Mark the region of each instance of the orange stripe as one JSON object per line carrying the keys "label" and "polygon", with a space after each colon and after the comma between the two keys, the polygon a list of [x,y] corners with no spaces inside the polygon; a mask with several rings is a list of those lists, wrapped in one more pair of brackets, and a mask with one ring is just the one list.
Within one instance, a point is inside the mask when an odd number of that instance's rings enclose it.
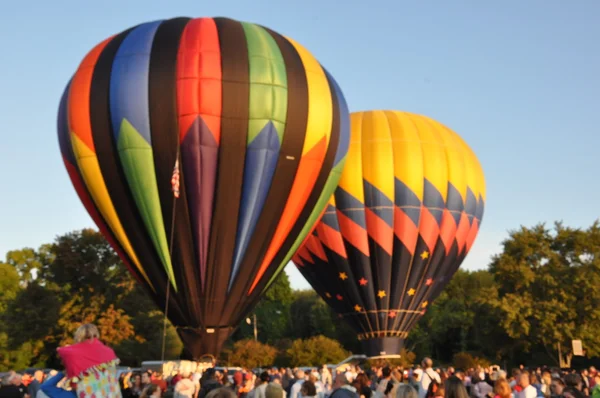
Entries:
{"label": "orange stripe", "polygon": [[95,147],[92,134],[90,118],[90,92],[94,68],[102,51],[112,38],[112,36],[99,44],[95,47],[85,56],[73,78],[70,93],[68,106],[68,115],[70,131],[76,135],[89,149],[95,153]]}
{"label": "orange stripe", "polygon": [[394,229],[397,237],[405,246],[413,256],[416,248],[418,237],[419,232],[417,227],[409,216],[404,213],[399,207],[395,206],[394,223]]}
{"label": "orange stripe", "polygon": [[367,231],[369,235],[384,251],[390,255],[392,255],[393,249],[393,229],[379,217],[369,208],[365,208],[365,212],[367,228]]}
{"label": "orange stripe", "polygon": [[328,225],[324,223],[319,223],[317,230],[318,235],[323,244],[343,258],[347,258],[347,255],[343,241],[341,233]]}
{"label": "orange stripe", "polygon": [[466,254],[469,252],[473,244],[478,233],[479,222],[476,218],[474,220],[466,240]]}
{"label": "orange stripe", "polygon": [[456,236],[457,230],[457,226],[455,221],[451,213],[448,209],[444,209],[441,223],[440,232],[440,237],[444,244],[446,253],[447,254],[449,253]]}
{"label": "orange stripe", "polygon": [[307,246],[311,251],[313,253],[323,261],[327,261],[327,257],[321,244],[318,238],[313,235],[310,235],[309,239],[307,241]]}
{"label": "orange stripe", "polygon": [[262,263],[250,289],[249,294],[253,291],[255,287],[271,263],[295,224],[307,200],[313,189],[317,178],[322,167],[327,150],[327,137],[323,137],[313,148],[300,159],[298,169],[283,212],[281,218]]}
{"label": "orange stripe", "polygon": [[345,240],[368,257],[369,253],[368,236],[367,231],[348,217],[344,215],[341,211],[336,209],[340,230],[344,240]]}
{"label": "orange stripe", "polygon": [[429,210],[425,206],[421,206],[421,216],[419,230],[420,234],[422,238],[425,242],[428,247],[430,252],[433,252],[434,249],[440,234],[439,228],[436,220]]}
{"label": "orange stripe", "polygon": [[468,217],[464,211],[463,211],[460,218],[458,228],[457,226],[456,240],[458,245],[458,249],[459,255],[463,251],[467,238],[470,228]]}

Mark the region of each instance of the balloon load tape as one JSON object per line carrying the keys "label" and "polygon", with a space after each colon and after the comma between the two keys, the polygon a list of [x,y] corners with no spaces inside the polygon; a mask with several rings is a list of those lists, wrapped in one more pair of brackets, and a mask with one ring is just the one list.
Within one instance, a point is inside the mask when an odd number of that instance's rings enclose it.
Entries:
{"label": "balloon load tape", "polygon": [[358,340],[363,341],[361,340],[366,340],[378,338],[389,337],[393,337],[405,339],[409,336],[407,331],[383,330],[381,331],[375,331],[358,334]]}

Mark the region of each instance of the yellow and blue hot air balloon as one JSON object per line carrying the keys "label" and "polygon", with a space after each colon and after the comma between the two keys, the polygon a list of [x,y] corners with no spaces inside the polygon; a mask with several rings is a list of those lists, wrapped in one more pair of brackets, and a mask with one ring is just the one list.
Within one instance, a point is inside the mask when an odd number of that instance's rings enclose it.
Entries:
{"label": "yellow and blue hot air balloon", "polygon": [[347,162],[338,186],[322,218],[295,255],[293,261],[304,276],[329,305],[353,326],[368,356],[389,356],[398,354],[410,330],[452,277],[471,248],[479,229],[483,214],[485,198],[485,182],[481,165],[473,152],[460,136],[445,126],[427,117],[399,111],[369,111],[351,113],[351,139]]}
{"label": "yellow and blue hot air balloon", "polygon": [[95,223],[161,309],[168,303],[168,314],[192,356],[217,355],[225,341],[286,263],[292,252],[320,216],[339,180],[349,145],[349,114],[345,99],[335,80],[302,45],[260,25],[223,18],[177,18],[143,23],[104,40],[86,55],[62,95],[58,118],[58,133],[62,157],[75,189]]}

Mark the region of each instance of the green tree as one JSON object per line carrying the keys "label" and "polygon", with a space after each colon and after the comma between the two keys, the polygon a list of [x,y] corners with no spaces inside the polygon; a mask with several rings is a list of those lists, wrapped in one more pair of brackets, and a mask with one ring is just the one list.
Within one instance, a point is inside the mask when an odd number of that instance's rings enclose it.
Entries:
{"label": "green tree", "polygon": [[253,338],[254,334],[253,317],[256,313],[258,335],[258,339],[262,342],[273,343],[285,336],[289,320],[290,307],[293,300],[293,295],[288,276],[285,272],[281,272],[275,281],[265,293],[256,306],[253,312],[248,315],[251,322],[248,324],[244,319],[232,338],[235,341]]}
{"label": "green tree", "polygon": [[20,289],[20,278],[18,273],[15,268],[11,265],[6,263],[0,263],[0,315],[4,312],[9,302],[15,298]]}
{"label": "green tree", "polygon": [[278,352],[276,348],[269,345],[258,342],[252,339],[248,339],[237,341],[233,346],[233,361],[232,365],[239,366],[249,369],[261,367],[267,367],[273,365]]}
{"label": "green tree", "polygon": [[587,229],[565,227],[562,223],[555,223],[553,231],[542,224],[529,228],[523,227],[510,233],[509,238],[504,241],[502,253],[494,257],[490,269],[494,276],[497,286],[495,294],[488,294],[486,301],[500,313],[500,327],[521,347],[530,354],[540,349],[544,350],[549,358],[556,359],[559,345],[564,356],[562,360],[563,365],[569,365],[571,355],[569,346],[572,339],[581,339],[590,356],[600,355],[600,341],[597,337],[597,332],[600,328],[600,288],[600,224],[596,222]]}
{"label": "green tree", "polygon": [[291,366],[319,366],[323,364],[335,364],[340,362],[349,356],[349,354],[338,341],[322,336],[315,336],[308,339],[299,339],[295,340],[287,351],[287,356]]}

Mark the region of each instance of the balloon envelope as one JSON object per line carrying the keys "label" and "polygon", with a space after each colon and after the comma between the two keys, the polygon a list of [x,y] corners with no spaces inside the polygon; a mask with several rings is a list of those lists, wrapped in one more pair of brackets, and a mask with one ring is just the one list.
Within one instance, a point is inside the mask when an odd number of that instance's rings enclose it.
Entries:
{"label": "balloon envelope", "polygon": [[168,301],[168,317],[177,329],[192,357],[218,353],[225,340],[254,305],[320,216],[340,177],[349,143],[349,114],[343,95],[334,79],[305,48],[292,40],[259,25],[222,18],[179,18],[142,23],[101,42],[86,55],[62,95],[58,118],[59,143],[64,163],[77,193],[92,218],[131,271],[162,310]]}
{"label": "balloon envelope", "polygon": [[338,186],[322,218],[292,259],[299,270],[329,305],[353,326],[368,356],[397,355],[408,333],[459,267],[474,242],[482,219],[485,197],[485,184],[482,169],[474,153],[458,135],[446,127],[428,117],[395,111],[370,111],[351,114],[351,140],[347,162]]}

